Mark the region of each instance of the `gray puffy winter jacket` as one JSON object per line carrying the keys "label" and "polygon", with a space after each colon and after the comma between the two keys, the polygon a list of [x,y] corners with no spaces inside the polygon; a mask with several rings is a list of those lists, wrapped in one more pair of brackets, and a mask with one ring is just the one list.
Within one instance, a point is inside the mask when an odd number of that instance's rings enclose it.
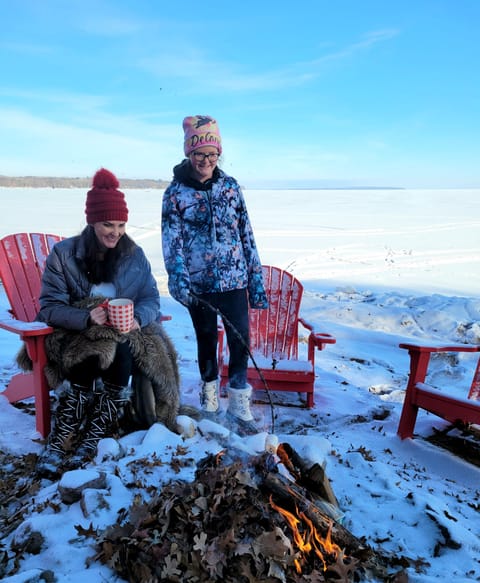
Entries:
{"label": "gray puffy winter jacket", "polygon": [[[75,307],[71,305],[89,296],[92,286],[81,267],[85,252],[81,236],[75,236],[59,242],[55,245],[47,259],[42,281],[42,288],[39,300],[41,308],[37,319],[52,326],[73,330],[83,330],[88,326],[89,310]],[[119,262],[118,270],[113,282],[117,297],[128,298],[134,302],[134,316],[142,327],[156,321],[160,315],[160,298],[156,282],[152,274],[150,264],[141,248],[135,245]]]}

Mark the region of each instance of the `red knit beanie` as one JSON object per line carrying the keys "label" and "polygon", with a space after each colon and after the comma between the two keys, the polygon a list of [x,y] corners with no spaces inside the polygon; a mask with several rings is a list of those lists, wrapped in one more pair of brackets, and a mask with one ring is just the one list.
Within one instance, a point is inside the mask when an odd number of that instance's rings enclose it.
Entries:
{"label": "red knit beanie", "polygon": [[107,169],[102,168],[96,172],[93,181],[92,189],[88,191],[87,195],[85,211],[87,223],[92,224],[97,222],[110,221],[118,221],[127,222],[128,218],[128,210],[125,198],[124,193],[118,190],[119,182],[115,175]]}

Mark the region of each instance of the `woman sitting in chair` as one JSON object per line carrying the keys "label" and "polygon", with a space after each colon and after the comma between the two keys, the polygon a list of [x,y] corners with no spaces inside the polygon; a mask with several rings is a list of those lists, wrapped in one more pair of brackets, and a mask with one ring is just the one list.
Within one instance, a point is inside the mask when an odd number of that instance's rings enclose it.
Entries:
{"label": "woman sitting in chair", "polygon": [[[38,318],[56,330],[46,341],[48,363],[46,372],[50,387],[55,387],[65,379],[69,390],[60,400],[54,414],[54,426],[44,451],[38,460],[37,472],[44,475],[56,474],[59,468],[76,467],[94,454],[99,439],[111,435],[116,426],[119,409],[129,401],[129,379],[137,363],[140,340],[147,327],[159,321],[160,313],[160,297],[149,263],[143,251],[126,233],[128,210],[124,195],[118,188],[120,183],[111,172],[102,168],[94,176],[92,189],[87,194],[85,213],[88,224],[80,235],[66,239],[56,244],[48,257],[43,277]],[[123,334],[109,327],[105,298],[128,298],[134,302],[134,318],[129,332]],[[174,406],[178,387],[175,353],[167,338],[161,337],[172,359],[165,357],[152,366],[170,366]],[[153,333],[159,333],[160,323]]]}

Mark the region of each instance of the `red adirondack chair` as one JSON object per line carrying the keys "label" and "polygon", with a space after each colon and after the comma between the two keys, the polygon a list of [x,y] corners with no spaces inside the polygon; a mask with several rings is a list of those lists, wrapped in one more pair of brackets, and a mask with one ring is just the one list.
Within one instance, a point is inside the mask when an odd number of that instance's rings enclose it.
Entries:
{"label": "red adirondack chair", "polygon": [[[263,266],[263,274],[270,308],[263,310],[249,310],[250,332],[250,350],[267,384],[269,390],[306,393],[306,406],[310,408],[314,406],[315,358],[315,349],[323,350],[326,344],[334,344],[337,340],[329,334],[315,332],[313,326],[300,317],[300,308],[303,291],[303,285],[291,274],[277,267]],[[228,353],[224,328],[219,326],[218,358],[220,379],[220,386],[225,387],[228,381]],[[247,378],[253,389],[265,390],[265,385],[254,365],[250,360]],[[299,334],[299,323],[308,331],[307,358],[301,361],[298,357]]]}
{"label": "red adirondack chair", "polygon": [[[9,310],[11,317],[0,319],[0,328],[18,334],[20,340],[24,341],[29,356],[32,361],[33,369],[31,373],[18,373],[13,376],[2,394],[12,403],[31,397],[35,398],[36,429],[45,438],[51,431],[50,390],[44,374],[44,369],[47,362],[44,343],[45,336],[52,332],[53,328],[34,320],[39,310],[39,297],[41,289],[41,280],[47,256],[55,244],[64,238],[58,235],[35,233],[20,233],[7,236],[0,240],[0,276],[11,308]],[[171,315],[161,315],[161,322],[171,320]]]}
{"label": "red adirondack chair", "polygon": [[479,360],[467,399],[455,398],[442,391],[425,384],[431,353],[462,352],[480,352],[480,345],[428,346],[404,343],[399,347],[409,351],[410,359],[410,372],[401,416],[397,433],[403,439],[412,437],[419,408],[423,409],[452,423],[459,421],[466,423],[480,424],[480,364]]}
{"label": "red adirondack chair", "polygon": [[25,343],[28,354],[33,364],[33,372],[15,374],[2,394],[12,403],[31,397],[35,397],[36,429],[44,438],[49,434],[51,417],[49,388],[43,371],[46,364],[46,357],[44,345],[45,336],[54,330],[45,324],[34,321],[39,309],[39,298],[41,286],[41,279],[47,257],[54,244],[63,238],[57,235],[36,233],[19,233],[4,237],[0,242],[0,275],[10,306],[11,318],[0,319],[0,327],[16,334]]}

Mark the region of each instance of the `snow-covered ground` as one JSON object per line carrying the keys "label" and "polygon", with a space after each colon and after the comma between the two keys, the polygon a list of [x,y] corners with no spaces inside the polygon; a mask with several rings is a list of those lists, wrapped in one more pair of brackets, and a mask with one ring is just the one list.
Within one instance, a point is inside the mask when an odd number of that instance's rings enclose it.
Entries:
{"label": "snow-covered ground", "polygon": [[[257,403],[254,412],[262,432],[256,437],[234,440],[237,446],[253,453],[262,450],[266,435],[274,430],[280,440],[289,442],[313,462],[324,462],[343,514],[343,524],[369,544],[423,562],[422,571],[408,570],[410,581],[425,583],[448,579],[458,583],[480,579],[480,528],[479,513],[480,469],[422,439],[446,425],[442,420],[420,411],[416,427],[417,439],[401,441],[396,434],[408,372],[408,356],[397,344],[407,340],[480,343],[480,197],[478,191],[349,190],[283,191],[258,190],[245,193],[262,261],[291,270],[305,285],[302,314],[320,330],[334,335],[338,341],[317,355],[317,378],[314,410],[291,407],[297,397],[283,397],[284,405],[275,405],[275,428],[271,426],[271,407]],[[62,583],[116,581],[116,575],[106,567],[95,563],[85,572],[85,560],[94,554],[90,542],[79,537],[75,525],[102,528],[115,521],[117,510],[128,507],[138,490],[127,486],[129,461],[153,455],[169,460],[178,444],[184,445],[187,457],[197,459],[221,449],[221,441],[205,427],[190,438],[178,437],[159,425],[121,439],[130,452],[118,461],[97,461],[107,471],[107,508],[84,513],[78,502],[68,506],[60,502],[56,483],[45,483],[31,504],[32,513],[15,534],[18,538],[30,526],[42,529],[46,539],[41,553],[23,558],[15,575],[6,570],[4,580],[13,583],[29,581],[42,570],[51,569]],[[168,296],[160,242],[161,190],[125,190],[130,211],[128,231],[149,255],[161,292],[164,312],[173,316],[165,325],[179,352],[184,402],[198,406],[198,380],[194,334],[186,310]],[[41,231],[72,235],[83,229],[85,191],[54,189],[0,189],[0,235],[21,231]],[[0,449],[20,454],[40,451],[33,418],[0,398]],[[466,397],[476,362],[472,355],[463,355],[454,362],[435,358],[430,382],[439,386],[448,382],[450,392]],[[13,360],[19,345],[15,337],[0,330],[0,390],[14,370]],[[185,466],[175,475],[167,463],[142,479],[158,485],[173,479],[192,479],[195,467]],[[33,510],[41,502],[52,501],[41,513]],[[8,308],[3,291],[0,295],[0,312]],[[8,550],[13,534],[1,541]]]}

